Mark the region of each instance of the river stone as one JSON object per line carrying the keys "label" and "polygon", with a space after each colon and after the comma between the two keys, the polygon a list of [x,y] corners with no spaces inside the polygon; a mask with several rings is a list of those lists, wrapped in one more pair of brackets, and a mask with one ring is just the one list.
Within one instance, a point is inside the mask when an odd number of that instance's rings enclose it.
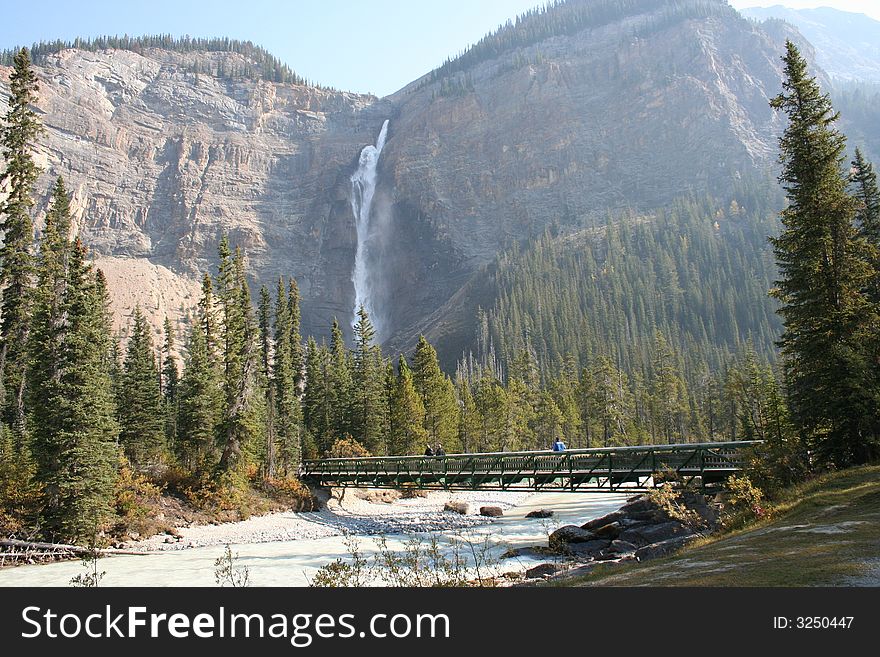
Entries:
{"label": "river stone", "polygon": [[583,559],[594,558],[608,548],[611,542],[607,540],[598,539],[586,542],[566,544],[565,553],[568,555]]}
{"label": "river stone", "polygon": [[589,521],[581,526],[582,529],[589,530],[596,530],[596,529],[610,524],[623,518],[625,514],[619,510]]}
{"label": "river stone", "polygon": [[528,518],[551,518],[554,514],[554,510],[540,509],[528,513],[525,517]]}
{"label": "river stone", "polygon": [[606,539],[616,539],[622,530],[621,524],[616,521],[609,524],[604,525],[594,530],[594,534],[599,537]]}
{"label": "river stone", "polygon": [[469,506],[467,503],[458,501],[447,501],[444,506],[444,511],[448,511],[456,513],[463,515],[467,514],[469,510]]}
{"label": "river stone", "polygon": [[503,515],[503,511],[500,507],[494,506],[484,506],[480,508],[479,512],[481,516],[492,517],[499,517]]}
{"label": "river stone", "polygon": [[640,561],[652,559],[667,555],[679,549],[695,539],[697,535],[683,535],[658,542],[639,548],[635,553],[635,557]]}
{"label": "river stone", "polygon": [[549,550],[545,547],[527,546],[529,547],[512,548],[507,550],[499,557],[500,559],[521,558],[533,558],[538,559],[547,557]]}
{"label": "river stone", "polygon": [[529,569],[525,572],[526,578],[541,578],[548,575],[552,575],[558,572],[563,568],[560,564],[552,563],[543,563]]}
{"label": "river stone", "polygon": [[637,512],[656,511],[657,507],[650,499],[645,496],[640,496],[632,499],[619,510],[624,514],[627,515]]}
{"label": "river stone", "polygon": [[556,549],[563,548],[566,544],[577,543],[581,543],[593,540],[596,538],[594,534],[579,527],[574,525],[566,525],[553,532],[549,537],[549,544],[551,548]]}
{"label": "river stone", "polygon": [[650,525],[628,529],[620,533],[618,539],[629,542],[639,546],[644,546],[655,543],[661,542],[674,537],[693,534],[694,532],[675,520],[654,525]]}
{"label": "river stone", "polygon": [[626,513],[626,520],[629,522],[633,522],[637,521],[642,522],[648,522],[657,523],[667,521],[669,520],[668,514],[659,509],[651,509],[653,510],[641,511],[634,511]]}
{"label": "river stone", "polygon": [[620,554],[625,553],[632,553],[636,552],[637,548],[635,544],[625,541],[617,539],[612,541],[609,549],[612,551]]}

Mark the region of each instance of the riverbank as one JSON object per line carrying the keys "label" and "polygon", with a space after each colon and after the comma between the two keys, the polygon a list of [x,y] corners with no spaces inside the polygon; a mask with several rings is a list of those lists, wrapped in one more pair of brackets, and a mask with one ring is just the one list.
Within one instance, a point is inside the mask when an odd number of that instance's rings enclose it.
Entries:
{"label": "riverbank", "polygon": [[[422,533],[382,534],[390,550],[403,551],[411,539],[430,541],[434,536],[447,547],[462,536],[479,543],[486,539],[495,558],[510,549],[540,543],[561,526],[602,516],[620,507],[630,495],[619,493],[586,494],[580,493],[439,493],[389,504],[354,498],[349,488],[341,509],[311,514],[275,514],[238,523],[205,527],[212,535],[197,537],[187,531],[177,545],[164,543],[136,554],[115,555],[99,561],[99,569],[106,573],[100,586],[164,587],[195,586],[217,586],[214,580],[215,562],[224,553],[224,542],[240,532],[240,537],[254,540],[255,523],[280,523],[296,539],[231,544],[237,567],[248,568],[251,586],[308,586],[322,567],[338,559],[349,560],[350,554],[342,528],[360,527],[373,530],[372,537],[354,533],[364,557],[371,560],[376,556],[378,533],[384,523],[408,523],[411,528],[430,521],[442,522],[448,529]],[[67,586],[71,578],[84,572],[79,560],[37,565],[24,565],[0,570],[0,586]],[[479,506],[491,502],[494,507],[517,503],[509,506],[502,517],[491,519],[478,516]],[[470,510],[464,517],[441,509],[449,498],[469,502]],[[505,561],[504,570],[523,570],[535,565],[539,560],[524,558]],[[310,528],[331,534],[318,538],[305,538],[304,527],[294,525],[296,521],[310,521]],[[554,517],[543,520],[526,517],[529,513],[542,508],[554,510]],[[322,523],[325,514],[344,526],[314,528]],[[199,540],[212,541],[199,547]],[[280,530],[275,527],[265,531],[273,533]],[[195,544],[186,550],[187,541]]]}
{"label": "riverbank", "polygon": [[880,466],[874,465],[827,474],[788,490],[778,500],[772,517],[731,533],[714,536],[693,543],[672,556],[645,563],[622,563],[598,567],[586,576],[560,580],[551,584],[568,586],[880,586]]}
{"label": "riverbank", "polygon": [[[423,497],[403,498],[395,491],[381,491],[369,489],[349,489],[341,499],[337,490],[323,500],[322,510],[312,512],[275,512],[241,521],[216,524],[195,524],[176,527],[174,531],[154,536],[144,540],[127,542],[122,547],[128,551],[144,552],[171,551],[228,544],[246,544],[317,539],[347,534],[368,536],[408,534],[465,529],[490,522],[490,518],[479,515],[480,506],[494,506],[506,511],[525,502],[533,493],[526,492],[488,491],[463,491],[459,492],[429,491]],[[460,502],[468,506],[467,515],[443,510],[448,502]]]}

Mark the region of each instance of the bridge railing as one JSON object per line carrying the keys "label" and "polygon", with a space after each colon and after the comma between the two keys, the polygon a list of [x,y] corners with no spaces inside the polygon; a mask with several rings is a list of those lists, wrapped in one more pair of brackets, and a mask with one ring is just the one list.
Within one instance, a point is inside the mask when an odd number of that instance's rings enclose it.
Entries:
{"label": "bridge railing", "polygon": [[601,477],[622,479],[645,477],[668,470],[690,477],[733,472],[743,468],[746,450],[761,441],[737,441],[732,442],[693,443],[577,449],[563,451],[501,452],[466,454],[339,458],[304,461],[301,470],[302,477],[323,482],[350,483],[354,485],[417,483],[442,480],[442,485],[465,481],[476,487],[488,481],[517,481],[517,476],[539,478],[543,481],[565,477],[586,481],[592,477]]}

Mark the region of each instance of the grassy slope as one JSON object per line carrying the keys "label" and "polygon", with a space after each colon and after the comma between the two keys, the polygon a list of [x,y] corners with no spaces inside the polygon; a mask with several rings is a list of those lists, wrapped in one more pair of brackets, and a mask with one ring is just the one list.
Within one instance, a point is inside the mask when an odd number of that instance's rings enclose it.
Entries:
{"label": "grassy slope", "polygon": [[709,539],[686,549],[676,555],[643,564],[601,566],[589,576],[565,581],[561,585],[586,586],[802,586],[880,585],[880,466],[867,466],[826,475],[789,490],[777,505],[773,518],[738,531]]}

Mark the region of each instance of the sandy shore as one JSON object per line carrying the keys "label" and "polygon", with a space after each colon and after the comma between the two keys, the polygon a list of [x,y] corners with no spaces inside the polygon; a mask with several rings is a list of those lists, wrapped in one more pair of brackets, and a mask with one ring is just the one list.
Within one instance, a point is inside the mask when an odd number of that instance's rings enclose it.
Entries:
{"label": "sandy shore", "polygon": [[[360,535],[391,534],[403,534],[464,528],[493,521],[478,514],[481,506],[498,506],[505,511],[524,502],[532,492],[464,491],[458,492],[430,491],[425,498],[397,499],[389,502],[377,500],[383,497],[390,499],[396,497],[392,491],[354,490],[348,489],[341,503],[334,495],[329,499],[324,510],[309,513],[279,512],[251,518],[244,521],[214,525],[197,525],[177,528],[178,536],[160,535],[141,541],[128,543],[125,549],[145,552],[177,550],[223,544],[244,544],[315,539],[348,533]],[[447,501],[466,502],[470,511],[465,515],[442,510]]]}

